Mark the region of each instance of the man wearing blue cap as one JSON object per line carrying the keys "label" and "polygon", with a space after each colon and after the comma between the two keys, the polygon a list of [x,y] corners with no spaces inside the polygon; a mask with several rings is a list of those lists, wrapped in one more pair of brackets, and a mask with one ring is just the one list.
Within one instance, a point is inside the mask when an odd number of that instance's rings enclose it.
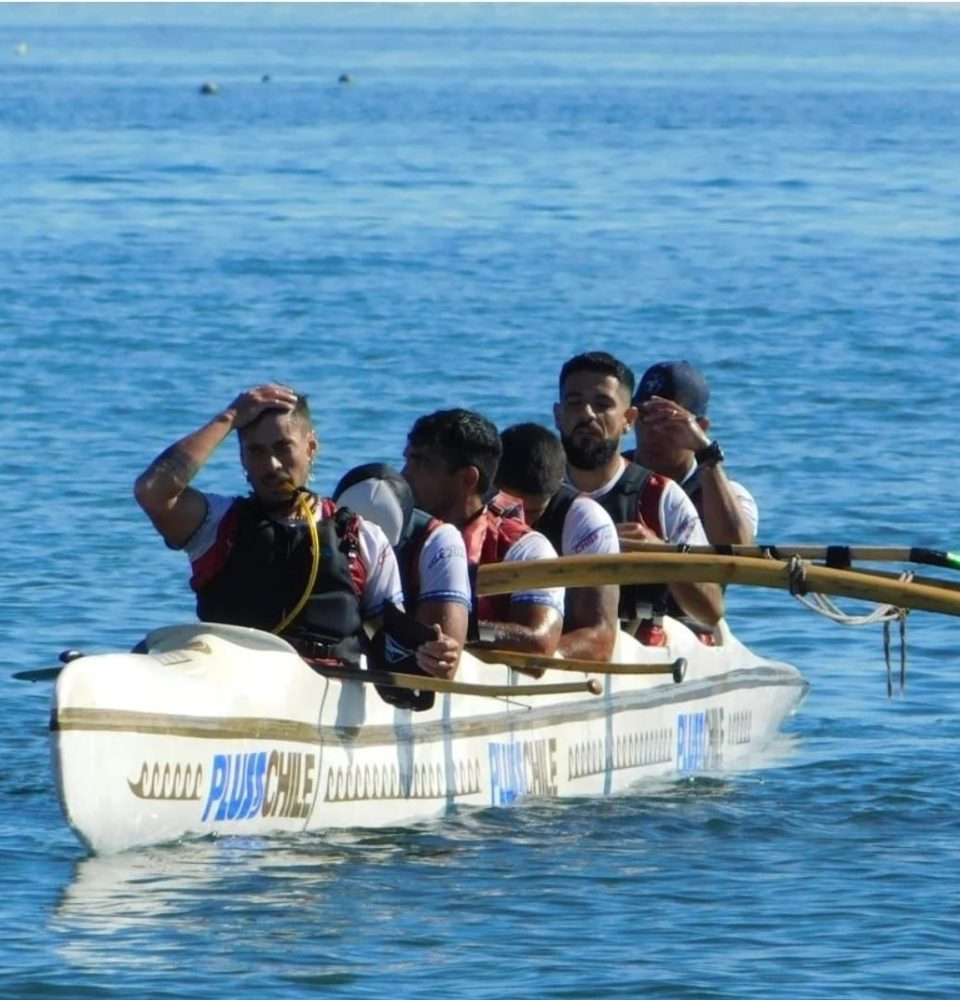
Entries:
{"label": "man wearing blue cap", "polygon": [[698,511],[708,540],[712,545],[753,544],[758,524],[757,504],[749,491],[740,484],[727,478],[723,468],[724,454],[718,442],[709,438],[710,421],[707,415],[709,388],[702,374],[686,361],[665,361],[652,365],[643,375],[632,400],[639,413],[635,424],[636,448],[634,461],[680,484]]}

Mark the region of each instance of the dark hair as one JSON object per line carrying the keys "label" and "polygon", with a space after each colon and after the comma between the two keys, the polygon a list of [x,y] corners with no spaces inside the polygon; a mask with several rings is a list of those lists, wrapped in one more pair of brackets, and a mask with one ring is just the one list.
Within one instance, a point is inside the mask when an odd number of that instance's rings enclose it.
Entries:
{"label": "dark hair", "polygon": [[522,423],[507,428],[500,435],[503,451],[497,476],[497,485],[508,492],[513,488],[524,494],[550,498],[556,493],[562,483],[566,465],[566,458],[563,446],[559,438],[549,430],[535,423]]}
{"label": "dark hair", "polygon": [[587,371],[612,376],[626,389],[628,396],[632,396],[635,384],[635,377],[633,371],[624,363],[609,353],[601,351],[580,354],[568,360],[561,369],[559,380],[559,392],[562,397],[564,383],[570,374],[581,371]]}
{"label": "dark hair", "polygon": [[242,437],[243,433],[257,425],[264,418],[270,414],[289,414],[292,420],[304,426],[308,431],[313,430],[313,423],[307,395],[294,392],[297,399],[291,411],[280,407],[272,407],[265,409],[252,420],[238,430],[238,436]]}
{"label": "dark hair", "polygon": [[421,417],[415,422],[408,436],[408,443],[414,447],[435,447],[451,473],[469,466],[475,467],[479,474],[477,492],[484,495],[493,483],[501,455],[501,443],[495,425],[478,413],[462,409],[448,409]]}

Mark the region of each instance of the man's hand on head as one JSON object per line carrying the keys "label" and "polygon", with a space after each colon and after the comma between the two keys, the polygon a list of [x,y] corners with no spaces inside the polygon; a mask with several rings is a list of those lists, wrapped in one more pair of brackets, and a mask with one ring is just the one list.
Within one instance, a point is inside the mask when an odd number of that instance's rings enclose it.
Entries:
{"label": "man's hand on head", "polygon": [[291,412],[297,403],[297,396],[289,387],[276,383],[267,383],[250,389],[238,395],[228,408],[228,412],[233,414],[233,429],[240,430],[261,415],[265,410],[276,409],[286,412]]}

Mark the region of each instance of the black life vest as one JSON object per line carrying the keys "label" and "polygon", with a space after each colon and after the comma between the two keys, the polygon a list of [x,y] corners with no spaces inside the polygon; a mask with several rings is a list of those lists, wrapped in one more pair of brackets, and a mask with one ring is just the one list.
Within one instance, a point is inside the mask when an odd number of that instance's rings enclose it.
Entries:
{"label": "black life vest", "polygon": [[564,523],[567,515],[573,503],[581,494],[574,487],[563,483],[550,500],[543,512],[535,523],[531,527],[547,537],[559,555],[564,555],[562,544]]}
{"label": "black life vest", "polygon": [[[615,524],[640,521],[662,537],[663,529],[660,520],[660,502],[667,480],[642,466],[628,461],[620,478],[614,487],[606,495],[595,499],[607,510]],[[669,592],[664,584],[621,585],[618,615],[621,621],[633,621],[642,614],[647,619],[651,613],[654,620],[661,618],[664,613]]]}
{"label": "black life vest", "polygon": [[424,546],[431,533],[445,523],[420,509],[414,508],[408,524],[398,544],[394,547],[403,589],[405,609],[411,614],[415,611],[419,599],[420,587],[419,560]]}
{"label": "black life vest", "polygon": [[[564,555],[563,546],[563,531],[566,518],[574,501],[582,494],[573,487],[567,484],[562,484],[558,490],[551,498],[547,506],[536,522],[531,527],[545,536],[552,544],[558,555]],[[565,622],[570,620],[570,588],[566,588],[564,601],[565,607]]]}
{"label": "black life vest", "polygon": [[[191,581],[197,596],[197,614],[201,620],[274,630],[300,599],[312,567],[312,539],[306,523],[281,521],[271,516],[255,498],[237,498],[221,521],[216,544],[223,546],[227,555],[212,578]],[[320,659],[334,659],[358,664],[361,650],[362,623],[360,600],[364,574],[359,554],[358,517],[346,508],[336,509],[332,501],[323,500],[317,529],[320,552],[318,574],[310,597],[293,622],[280,634],[304,656]]]}

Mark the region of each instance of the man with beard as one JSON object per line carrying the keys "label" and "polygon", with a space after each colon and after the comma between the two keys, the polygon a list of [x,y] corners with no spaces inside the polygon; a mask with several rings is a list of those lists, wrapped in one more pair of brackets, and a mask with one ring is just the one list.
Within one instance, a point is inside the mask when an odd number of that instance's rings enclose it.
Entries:
{"label": "man with beard", "polygon": [[[559,400],[554,407],[554,417],[567,458],[567,477],[572,485],[601,504],[612,517],[622,538],[687,545],[707,545],[703,526],[691,501],[675,482],[625,460],[620,454],[621,438],[633,428],[638,413],[631,401],[635,380],[630,368],[607,352],[592,352],[575,356],[564,364],[559,378]],[[663,587],[621,587],[620,619],[630,623],[639,621],[638,638],[653,646],[666,641],[658,622],[666,603]],[[710,629],[716,625],[723,615],[723,593],[717,584],[673,582],[666,589],[686,615]]]}
{"label": "man with beard", "polygon": [[[137,479],[134,491],[137,500],[169,547],[186,551],[192,563],[191,585],[197,596],[197,614],[201,620],[254,627],[275,632],[285,638],[306,658],[330,662],[359,664],[363,623],[375,623],[387,603],[403,606],[402,588],[394,554],[382,530],[305,489],[318,447],[306,398],[286,386],[270,383],[243,392],[211,420],[169,447]],[[188,484],[233,429],[238,435],[241,463],[253,493],[245,498],[199,492]]]}

